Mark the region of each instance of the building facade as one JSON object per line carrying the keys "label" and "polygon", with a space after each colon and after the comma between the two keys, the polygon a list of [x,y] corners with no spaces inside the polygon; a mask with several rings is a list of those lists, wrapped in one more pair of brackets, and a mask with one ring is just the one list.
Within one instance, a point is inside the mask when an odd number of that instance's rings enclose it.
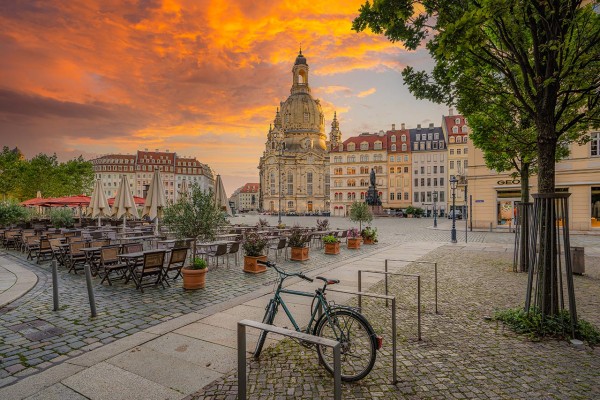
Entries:
{"label": "building facade", "polygon": [[330,171],[332,183],[331,216],[344,216],[348,215],[351,204],[356,201],[365,201],[370,183],[370,172],[374,169],[376,176],[376,188],[384,208],[389,208],[387,164],[388,154],[388,135],[383,131],[374,134],[364,133],[360,135],[346,139],[343,143],[332,147],[330,154]]}
{"label": "building facade", "polygon": [[260,192],[259,203],[262,210],[272,212],[318,213],[328,211],[330,206],[329,199],[329,157],[328,150],[339,142],[341,135],[338,121],[334,115],[329,141],[325,133],[324,114],[319,100],[312,97],[309,82],[309,67],[306,59],[300,50],[292,69],[292,84],[290,96],[277,109],[273,125],[269,128],[265,149],[259,163]]}
{"label": "building facade", "polygon": [[[600,132],[590,132],[591,141],[582,145],[570,144],[570,156],[556,164],[555,186],[557,191],[571,193],[568,201],[569,207],[569,229],[577,231],[600,231]],[[516,217],[515,203],[521,200],[521,189],[520,180],[511,176],[512,171],[501,173],[489,170],[485,165],[482,151],[474,147],[472,143],[468,143],[469,153],[468,195],[472,202],[472,212],[470,221],[474,228],[508,228],[514,225]],[[537,193],[537,176],[532,176],[529,181],[531,194]]]}
{"label": "building facade", "polygon": [[121,180],[121,176],[127,175],[130,185],[130,190],[134,196],[145,197],[153,174],[156,169],[160,170],[167,200],[174,202],[178,196],[178,190],[181,186],[181,181],[188,180],[188,185],[197,184],[203,189],[207,190],[213,187],[214,183],[212,172],[208,166],[199,162],[194,158],[180,158],[176,154],[167,150],[161,152],[157,150],[153,152],[146,149],[142,151],[137,151],[136,155],[107,155],[91,160],[97,180],[100,178],[105,194],[108,198],[116,196],[117,191]]}
{"label": "building facade", "polygon": [[246,183],[239,191],[237,201],[237,210],[241,212],[255,211],[259,211],[259,205],[260,187],[259,183]]}
{"label": "building facade", "polygon": [[387,167],[388,173],[388,187],[389,195],[387,201],[390,210],[398,211],[405,209],[411,205],[412,199],[412,169],[410,132],[406,129],[403,123],[400,130],[396,130],[393,123],[392,130],[387,132],[387,145],[388,153],[387,157],[388,163]]}
{"label": "building facade", "polygon": [[[455,203],[456,209],[461,211],[463,217],[467,217],[468,206],[465,195],[465,189],[468,193],[467,179],[468,175],[468,155],[469,129],[466,119],[461,115],[453,115],[452,108],[447,116],[443,116],[442,126],[444,133],[448,139],[447,148],[448,146],[448,169],[446,178],[449,183],[453,175],[459,182],[455,190]],[[448,205],[447,209],[452,210],[452,199],[450,192],[450,196],[447,200]]]}

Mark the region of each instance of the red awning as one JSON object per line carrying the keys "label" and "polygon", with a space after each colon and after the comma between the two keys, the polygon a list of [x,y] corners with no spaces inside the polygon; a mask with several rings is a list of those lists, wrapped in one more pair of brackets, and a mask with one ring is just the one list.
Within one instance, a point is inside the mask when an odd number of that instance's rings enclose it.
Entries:
{"label": "red awning", "polygon": [[[137,206],[146,204],[145,203],[145,199],[141,197],[133,196],[134,201],[136,205]],[[112,207],[115,201],[115,197],[108,199],[108,204]]]}

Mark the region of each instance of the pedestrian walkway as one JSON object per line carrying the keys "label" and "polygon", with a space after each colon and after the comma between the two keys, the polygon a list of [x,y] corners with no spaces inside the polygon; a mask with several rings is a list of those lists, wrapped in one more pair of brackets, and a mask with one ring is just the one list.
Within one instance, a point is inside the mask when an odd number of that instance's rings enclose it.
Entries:
{"label": "pedestrian walkway", "polygon": [[[272,292],[272,287],[265,287],[260,290],[244,295],[232,300],[181,316],[65,361],[38,374],[25,378],[10,386],[0,389],[0,399],[22,399],[30,397],[37,399],[180,399],[192,394],[215,380],[223,377],[236,367],[236,323],[242,319],[262,320],[264,308]],[[415,260],[441,245],[440,243],[425,243],[413,242],[400,247],[391,246],[372,252],[366,256],[358,256],[341,263],[310,272],[309,276],[325,275],[341,279],[340,289],[356,289],[356,270],[361,267],[382,267],[385,258],[400,258],[408,260]],[[329,298],[341,302],[350,297],[346,295],[330,293]],[[309,305],[298,303],[293,306],[295,311],[306,310]],[[249,332],[248,351],[253,345],[256,333]],[[291,287],[306,289],[308,285],[297,280]],[[365,283],[372,284],[381,278],[370,277]],[[273,343],[274,336],[268,340]]]}
{"label": "pedestrian walkway", "polygon": [[0,265],[0,308],[22,296],[34,287],[37,282],[37,276],[33,273],[24,267],[15,259],[6,258],[4,253],[0,253],[0,257],[3,257],[3,261]]}

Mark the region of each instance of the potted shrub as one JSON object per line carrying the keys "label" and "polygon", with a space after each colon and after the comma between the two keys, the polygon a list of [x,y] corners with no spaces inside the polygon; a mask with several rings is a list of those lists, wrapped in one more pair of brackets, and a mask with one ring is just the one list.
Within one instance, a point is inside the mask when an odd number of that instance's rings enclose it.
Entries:
{"label": "potted shrub", "polygon": [[347,237],[347,248],[350,249],[358,249],[360,248],[361,240],[361,236],[360,231],[356,228],[352,228],[348,230]]}
{"label": "potted shrub", "polygon": [[295,261],[303,261],[308,260],[308,238],[303,233],[299,226],[295,226],[291,229],[291,233],[288,239],[288,244],[291,250],[290,260]]}
{"label": "potted shrub", "polygon": [[373,244],[378,241],[377,240],[377,228],[373,228],[368,226],[362,230],[361,234],[364,244]]}
{"label": "potted shrub", "polygon": [[248,234],[244,243],[243,244],[243,248],[245,252],[244,261],[244,272],[253,273],[261,273],[266,271],[266,267],[264,265],[258,264],[257,260],[266,261],[268,256],[263,255],[263,251],[267,244],[267,240],[263,238],[255,232]]}
{"label": "potted shrub", "polygon": [[323,237],[323,241],[325,249],[325,254],[336,255],[340,253],[340,241],[333,235],[327,235]]}
{"label": "potted shrub", "polygon": [[193,290],[203,288],[205,287],[205,282],[206,274],[208,270],[207,265],[207,261],[199,257],[194,257],[190,265],[182,268],[183,284],[183,288],[189,290]]}
{"label": "potted shrub", "polygon": [[373,220],[373,215],[370,208],[366,203],[362,202],[354,202],[350,207],[350,220],[354,222],[359,222],[359,232],[362,231],[362,222],[369,223]]}
{"label": "potted shrub", "polygon": [[[176,202],[165,207],[162,221],[170,230],[174,232],[177,239],[191,239],[192,250],[191,248],[192,265],[195,260],[194,256],[196,253],[196,239],[207,241],[214,240],[220,227],[225,226],[227,222],[220,209],[215,203],[213,190],[207,192],[201,189],[198,184],[193,184],[190,189],[190,193],[186,196],[180,196]],[[184,289],[185,287],[185,275],[184,277]]]}

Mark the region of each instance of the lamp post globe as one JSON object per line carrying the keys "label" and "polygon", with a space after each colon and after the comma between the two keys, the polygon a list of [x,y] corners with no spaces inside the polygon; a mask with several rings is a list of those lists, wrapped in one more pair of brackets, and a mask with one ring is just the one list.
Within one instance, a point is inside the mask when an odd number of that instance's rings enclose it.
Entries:
{"label": "lamp post globe", "polygon": [[451,238],[451,242],[453,243],[457,243],[456,222],[455,204],[457,183],[458,181],[454,175],[452,175],[450,181],[451,188],[452,192],[452,221]]}
{"label": "lamp post globe", "polygon": [[437,206],[438,195],[437,191],[434,191],[433,194],[434,205],[433,206],[434,225],[434,228],[437,228],[437,210],[436,206]]}

